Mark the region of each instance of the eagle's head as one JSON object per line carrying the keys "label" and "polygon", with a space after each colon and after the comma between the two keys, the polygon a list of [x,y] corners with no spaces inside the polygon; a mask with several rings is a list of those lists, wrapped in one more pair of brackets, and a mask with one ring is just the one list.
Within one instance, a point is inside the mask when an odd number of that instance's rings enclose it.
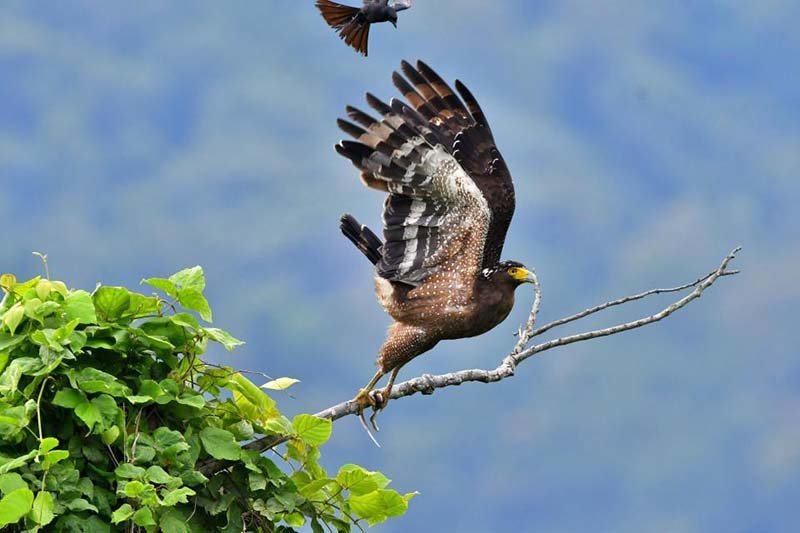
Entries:
{"label": "eagle's head", "polygon": [[514,287],[518,286],[524,283],[533,283],[535,279],[534,273],[526,268],[523,264],[515,261],[504,261],[491,268],[487,268],[482,271],[482,274],[485,279],[502,283],[509,284]]}

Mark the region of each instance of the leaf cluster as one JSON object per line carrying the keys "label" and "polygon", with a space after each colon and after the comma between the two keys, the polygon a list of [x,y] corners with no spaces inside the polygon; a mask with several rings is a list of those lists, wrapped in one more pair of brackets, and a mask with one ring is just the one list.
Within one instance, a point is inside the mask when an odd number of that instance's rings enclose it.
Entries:
{"label": "leaf cluster", "polygon": [[[287,419],[264,389],[281,390],[298,381],[281,377],[259,387],[237,370],[206,363],[201,357],[214,343],[230,350],[242,343],[226,331],[208,326],[213,316],[204,294],[205,278],[200,266],[163,278],[152,278],[142,281],[161,292],[149,296],[120,287],[100,286],[92,292],[68,289],[65,283],[37,277],[21,283],[10,273],[0,277],[4,297],[0,303],[0,527],[18,531],[47,530],[85,532],[136,531],[179,533],[201,531],[291,531],[304,526],[314,531],[349,531],[365,522],[372,525],[404,513],[413,494],[401,495],[387,487],[389,480],[383,475],[349,463],[330,476],[319,463],[321,446],[331,437],[331,421],[304,414]],[[268,457],[241,447],[243,443],[262,436],[287,437],[286,446]],[[211,460],[227,460],[228,467],[206,477],[200,465]]]}

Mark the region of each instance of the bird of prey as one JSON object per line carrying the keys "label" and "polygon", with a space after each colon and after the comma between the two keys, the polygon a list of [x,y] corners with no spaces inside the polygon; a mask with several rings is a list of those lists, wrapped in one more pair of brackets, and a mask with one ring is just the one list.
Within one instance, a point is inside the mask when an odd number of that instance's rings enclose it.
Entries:
{"label": "bird of prey", "polygon": [[[515,194],[510,172],[497,148],[486,117],[470,91],[459,80],[454,83],[460,98],[445,81],[421,60],[414,66],[403,60],[400,73],[393,72],[393,82],[408,103],[393,98],[389,105],[367,92],[366,101],[382,118],[378,119],[352,106],[345,108],[351,121],[339,119],[338,126],[356,141],[343,140],[334,147],[361,171],[361,179],[366,186],[387,193],[383,208],[383,240],[348,213],[341,217],[341,230],[375,266],[376,296],[393,321],[376,360],[377,372],[357,396],[363,423],[363,409],[372,405],[375,414],[386,405],[399,369],[417,356],[433,348],[440,340],[473,337],[493,328],[505,319],[513,307],[515,290],[520,284],[534,281],[534,274],[519,262],[501,260],[501,252],[515,206]],[[383,391],[371,391],[382,376],[392,373]]]}
{"label": "bird of prey", "polygon": [[368,56],[368,40],[371,23],[391,22],[396,28],[397,24],[397,13],[411,7],[413,0],[397,0],[390,6],[387,0],[364,0],[361,8],[344,5],[327,0],[317,0],[316,4],[327,24],[336,30],[343,41],[365,56]]}

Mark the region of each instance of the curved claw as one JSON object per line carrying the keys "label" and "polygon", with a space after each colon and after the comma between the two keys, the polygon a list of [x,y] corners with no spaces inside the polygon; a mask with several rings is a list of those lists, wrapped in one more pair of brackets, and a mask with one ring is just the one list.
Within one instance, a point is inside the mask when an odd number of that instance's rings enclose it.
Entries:
{"label": "curved claw", "polygon": [[375,416],[379,410],[376,400],[371,391],[367,389],[361,389],[356,397],[352,401],[358,404],[358,409],[357,414],[362,426],[370,438],[376,446],[381,447],[380,445],[370,431],[364,415],[364,410],[368,407],[373,407],[373,413],[370,418],[370,421],[374,428],[378,431],[378,429],[374,421]]}
{"label": "curved claw", "polygon": [[377,425],[376,418],[380,411],[382,411],[386,406],[388,402],[388,398],[385,394],[383,390],[378,390],[371,393],[373,411],[369,419],[370,423],[375,430],[379,432],[380,430],[379,426]]}

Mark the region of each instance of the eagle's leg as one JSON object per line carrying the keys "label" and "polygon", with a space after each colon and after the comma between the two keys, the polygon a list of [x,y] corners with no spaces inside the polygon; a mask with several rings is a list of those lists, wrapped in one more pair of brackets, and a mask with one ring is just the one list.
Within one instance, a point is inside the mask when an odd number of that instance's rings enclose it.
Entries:
{"label": "eagle's leg", "polygon": [[371,391],[384,374],[383,370],[378,370],[371,380],[365,387],[361,389],[357,395],[352,401],[358,403],[358,415],[362,418],[362,422],[364,422],[363,417],[363,412],[365,408],[369,406],[373,407],[377,406],[375,400],[371,394]]}
{"label": "eagle's leg", "polygon": [[386,407],[389,401],[393,385],[402,365],[400,365],[393,370],[388,382],[386,386],[382,389],[371,394],[374,402],[373,407],[373,412],[370,418],[370,423],[376,431],[380,431],[375,419],[378,413]]}

